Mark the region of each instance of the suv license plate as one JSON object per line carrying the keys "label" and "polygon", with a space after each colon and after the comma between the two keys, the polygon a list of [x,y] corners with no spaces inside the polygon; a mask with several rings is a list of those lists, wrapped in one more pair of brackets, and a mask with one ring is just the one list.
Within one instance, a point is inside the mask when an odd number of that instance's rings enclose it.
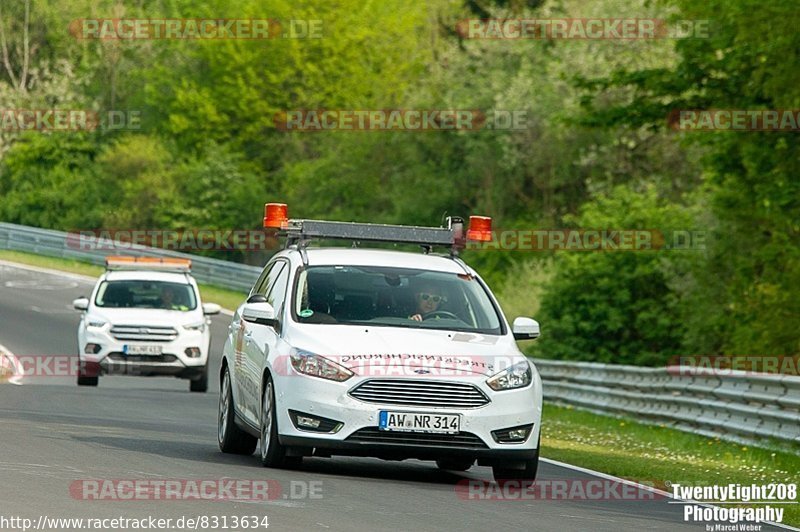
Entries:
{"label": "suv license plate", "polygon": [[403,412],[379,411],[379,429],[389,431],[421,432],[432,433],[458,433],[460,430],[460,415],[448,414],[436,414]]}
{"label": "suv license plate", "polygon": [[162,354],[162,346],[158,345],[123,345],[123,353],[127,355],[151,355],[156,356]]}

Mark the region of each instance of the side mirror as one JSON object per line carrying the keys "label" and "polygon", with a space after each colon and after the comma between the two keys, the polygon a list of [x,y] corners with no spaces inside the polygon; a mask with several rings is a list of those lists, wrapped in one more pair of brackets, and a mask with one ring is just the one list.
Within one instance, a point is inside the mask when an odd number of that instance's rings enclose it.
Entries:
{"label": "side mirror", "polygon": [[530,318],[524,317],[518,317],[513,321],[512,330],[515,340],[526,340],[535,339],[540,336],[540,327],[538,322]]}
{"label": "side mirror", "polygon": [[75,310],[84,311],[88,310],[89,303],[89,299],[85,297],[81,297],[76,299],[72,303]]}
{"label": "side mirror", "polygon": [[274,327],[276,325],[275,312],[273,307],[268,302],[249,302],[244,305],[242,312],[242,317],[245,321]]}
{"label": "side mirror", "polygon": [[208,316],[213,315],[219,314],[221,311],[221,306],[217,304],[213,303],[206,303],[202,305],[203,310],[203,314]]}

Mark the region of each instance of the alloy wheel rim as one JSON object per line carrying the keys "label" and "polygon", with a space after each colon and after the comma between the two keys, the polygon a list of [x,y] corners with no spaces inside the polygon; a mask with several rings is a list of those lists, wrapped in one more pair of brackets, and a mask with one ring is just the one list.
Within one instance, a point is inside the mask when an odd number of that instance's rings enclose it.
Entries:
{"label": "alloy wheel rim", "polygon": [[261,432],[261,452],[262,458],[266,458],[271,436],[271,426],[272,414],[271,410],[272,394],[272,382],[268,383],[264,393],[264,398],[262,407]]}
{"label": "alloy wheel rim", "polygon": [[222,386],[220,390],[218,425],[218,435],[219,443],[223,441],[225,436],[228,418],[229,394],[229,378],[228,373],[226,370],[223,377]]}

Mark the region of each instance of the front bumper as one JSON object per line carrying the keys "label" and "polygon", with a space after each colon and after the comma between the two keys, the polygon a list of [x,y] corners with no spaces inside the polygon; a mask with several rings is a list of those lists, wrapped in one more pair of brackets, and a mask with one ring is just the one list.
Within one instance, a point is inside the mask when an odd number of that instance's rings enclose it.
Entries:
{"label": "front bumper", "polygon": [[[473,384],[489,398],[488,404],[475,408],[460,408],[429,406],[413,406],[366,402],[352,397],[348,392],[370,378],[352,378],[342,383],[292,373],[276,379],[279,440],[298,454],[372,456],[393,459],[475,458],[484,465],[534,459],[537,455],[542,407],[541,382],[537,373],[531,385],[521,389],[496,392],[485,386],[485,376],[460,377],[457,382]],[[382,431],[378,429],[378,417],[381,410],[416,413],[457,414],[461,417],[460,433],[455,435],[408,432]],[[322,433],[297,428],[292,420],[289,410],[336,421],[342,424],[334,432]],[[523,425],[533,425],[526,441],[516,443],[497,443],[491,432]]]}
{"label": "front bumper", "polygon": [[[112,336],[106,327],[95,331],[87,330],[79,336],[79,356],[87,374],[142,376],[171,376],[190,379],[200,376],[204,372],[207,365],[210,339],[208,333],[196,331],[182,331],[173,341],[157,342],[161,347],[161,355],[128,355],[124,353],[125,345],[154,345],[154,342],[129,341],[120,341]],[[87,344],[97,344],[102,348],[96,353],[85,353]],[[199,349],[199,357],[189,357],[186,352],[189,348]]]}

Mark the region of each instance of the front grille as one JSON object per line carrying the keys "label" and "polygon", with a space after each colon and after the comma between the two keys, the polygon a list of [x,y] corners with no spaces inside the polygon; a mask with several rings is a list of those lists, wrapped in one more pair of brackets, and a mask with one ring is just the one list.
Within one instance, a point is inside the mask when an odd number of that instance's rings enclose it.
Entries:
{"label": "front grille", "polygon": [[125,363],[126,362],[165,363],[174,363],[178,358],[172,354],[150,355],[128,355],[118,352],[111,352],[106,358],[112,361]]}
{"label": "front grille", "polygon": [[483,406],[489,403],[489,399],[474,385],[463,383],[444,382],[413,380],[400,380],[379,379],[366,381],[349,392],[351,396],[362,401],[370,403],[415,406],[457,408],[475,408]]}
{"label": "front grille", "polygon": [[484,449],[489,447],[477,436],[467,432],[460,432],[456,434],[439,434],[392,431],[383,431],[374,426],[358,430],[348,437],[346,441],[361,443],[429,446],[446,447],[464,449]]}
{"label": "front grille", "polygon": [[167,342],[176,339],[178,335],[178,331],[174,327],[135,325],[119,325],[112,327],[110,331],[112,336],[117,340],[130,341]]}

